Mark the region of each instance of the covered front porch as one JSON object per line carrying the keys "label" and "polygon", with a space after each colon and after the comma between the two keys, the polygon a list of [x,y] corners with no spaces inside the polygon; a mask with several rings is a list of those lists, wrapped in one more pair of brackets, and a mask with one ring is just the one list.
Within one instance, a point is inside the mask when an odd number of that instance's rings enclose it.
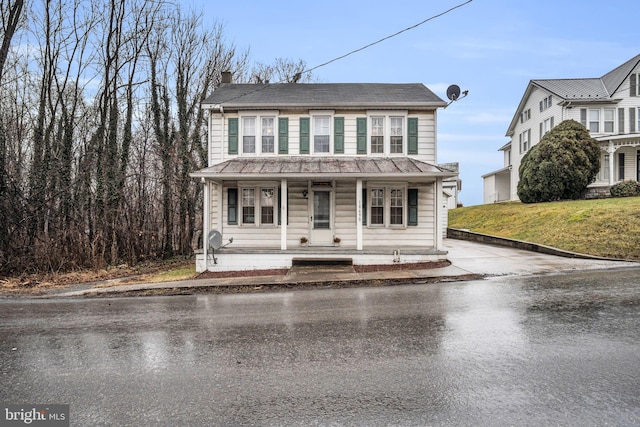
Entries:
{"label": "covered front porch", "polygon": [[591,194],[600,194],[603,196],[608,196],[608,189],[616,183],[625,180],[633,180],[640,181],[640,135],[635,134],[633,135],[622,135],[604,138],[597,138],[600,144],[602,152],[601,161],[601,168],[596,178],[596,181],[589,186]]}
{"label": "covered front porch", "polygon": [[290,268],[295,258],[322,259],[349,259],[354,265],[425,262],[446,259],[446,252],[442,250],[442,178],[453,174],[435,166],[411,159],[344,159],[340,162],[306,158],[280,158],[276,159],[234,159],[196,173],[204,185],[204,237],[214,230],[221,234],[224,248],[216,248],[206,243],[197,258],[197,270],[227,271],[282,268]]}

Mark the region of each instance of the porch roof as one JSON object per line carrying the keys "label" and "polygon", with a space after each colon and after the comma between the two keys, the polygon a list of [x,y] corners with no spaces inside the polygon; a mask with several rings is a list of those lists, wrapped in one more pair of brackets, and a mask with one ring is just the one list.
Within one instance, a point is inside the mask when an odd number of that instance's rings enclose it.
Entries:
{"label": "porch roof", "polygon": [[301,178],[305,179],[314,178],[327,179],[346,178],[390,178],[415,179],[456,177],[456,173],[440,167],[408,157],[379,158],[341,157],[312,157],[293,156],[287,157],[236,158],[202,169],[191,174],[193,178],[236,180],[237,179],[290,179]]}

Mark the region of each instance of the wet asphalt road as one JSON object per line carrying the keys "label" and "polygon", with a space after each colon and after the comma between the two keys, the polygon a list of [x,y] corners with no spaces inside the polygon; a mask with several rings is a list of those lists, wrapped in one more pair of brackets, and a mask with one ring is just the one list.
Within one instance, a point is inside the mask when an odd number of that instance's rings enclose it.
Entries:
{"label": "wet asphalt road", "polygon": [[471,282],[243,295],[212,295],[86,300],[0,300],[0,401],[14,403],[70,403],[71,425],[225,425],[640,425],[640,269],[613,272],[529,277],[504,277]]}

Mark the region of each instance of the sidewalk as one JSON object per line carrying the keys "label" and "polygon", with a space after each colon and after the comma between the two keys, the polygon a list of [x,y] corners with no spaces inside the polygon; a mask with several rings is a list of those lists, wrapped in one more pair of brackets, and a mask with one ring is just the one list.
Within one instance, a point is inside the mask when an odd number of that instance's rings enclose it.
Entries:
{"label": "sidewalk", "polygon": [[351,266],[332,266],[294,267],[285,275],[186,280],[170,282],[143,284],[120,285],[49,293],[44,298],[99,296],[114,296],[120,294],[161,293],[185,293],[217,287],[241,287],[258,288],[266,286],[292,287],[296,285],[323,285],[328,286],[339,283],[343,286],[388,283],[418,283],[422,282],[467,280],[490,276],[517,275],[527,275],[594,270],[640,267],[640,263],[623,261],[608,261],[596,259],[577,259],[537,253],[522,250],[452,239],[445,239],[444,246],[452,265],[442,268],[415,270],[382,271],[363,273],[356,273]]}

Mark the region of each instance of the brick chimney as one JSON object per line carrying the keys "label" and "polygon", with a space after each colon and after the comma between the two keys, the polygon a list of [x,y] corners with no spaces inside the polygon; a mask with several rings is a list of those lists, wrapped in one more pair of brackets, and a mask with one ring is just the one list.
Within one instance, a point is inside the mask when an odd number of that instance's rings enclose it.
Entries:
{"label": "brick chimney", "polygon": [[223,71],[221,74],[221,83],[224,84],[231,84],[232,82],[232,75],[231,71]]}

